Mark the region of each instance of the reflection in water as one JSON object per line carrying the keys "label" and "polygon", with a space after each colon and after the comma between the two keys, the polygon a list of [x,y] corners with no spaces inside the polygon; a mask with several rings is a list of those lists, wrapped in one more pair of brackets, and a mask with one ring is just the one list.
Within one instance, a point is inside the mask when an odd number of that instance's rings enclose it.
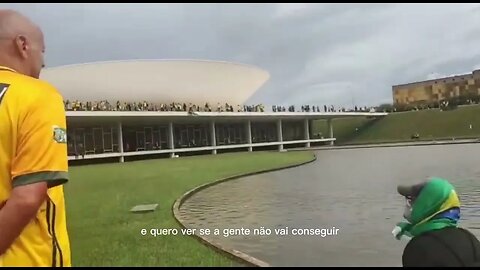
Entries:
{"label": "reflection in water", "polygon": [[[210,237],[230,247],[244,252],[274,265],[283,266],[400,266],[402,251],[406,243],[394,240],[391,232],[397,221],[401,221],[403,202],[396,192],[397,183],[410,184],[435,176],[447,178],[455,185],[463,206],[460,225],[471,229],[473,233],[480,236],[480,215],[478,204],[480,200],[480,154],[480,145],[465,145],[428,146],[321,151],[317,152],[318,160],[314,163],[292,169],[244,178],[213,186],[194,195],[183,204],[181,214],[188,220],[187,226],[211,229]],[[291,236],[292,228],[320,229],[338,227],[338,236]],[[245,228],[252,229],[263,227],[273,230],[271,235],[241,235],[224,237],[223,229]],[[276,235],[274,229],[289,227],[290,235]],[[213,235],[214,229],[220,229],[220,236]]]}

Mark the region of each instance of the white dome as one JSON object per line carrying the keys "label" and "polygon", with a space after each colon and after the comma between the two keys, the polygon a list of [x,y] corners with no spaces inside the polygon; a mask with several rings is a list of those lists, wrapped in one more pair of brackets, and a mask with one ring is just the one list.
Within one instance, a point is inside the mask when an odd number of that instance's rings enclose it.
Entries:
{"label": "white dome", "polygon": [[207,102],[214,104],[227,102],[232,105],[238,105],[242,104],[269,79],[270,75],[267,71],[248,65],[226,62],[198,60],[128,60],[126,61],[100,62],[45,68],[42,72],[40,78],[47,81],[56,87],[63,95],[64,99],[86,101],[92,101],[107,100],[111,102],[119,101],[145,101],[159,103],[170,103],[174,102],[203,104]]}

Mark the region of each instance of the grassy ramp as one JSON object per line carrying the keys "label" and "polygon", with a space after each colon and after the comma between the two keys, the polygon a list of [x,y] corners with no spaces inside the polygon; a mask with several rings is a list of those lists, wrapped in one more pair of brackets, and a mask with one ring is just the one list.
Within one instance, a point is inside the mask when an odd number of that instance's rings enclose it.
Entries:
{"label": "grassy ramp", "polygon": [[[437,109],[410,112],[392,113],[385,117],[376,120],[365,118],[353,118],[337,119],[333,121],[334,135],[337,139],[337,144],[359,144],[376,143],[399,142],[412,142],[411,136],[417,132],[420,136],[420,140],[437,140],[471,138],[475,138],[480,137],[480,105],[473,105],[458,108],[450,111],[441,111]],[[328,133],[326,121],[315,121],[312,127],[315,134],[321,132],[326,138]]]}
{"label": "grassy ramp", "polygon": [[[70,167],[70,181],[65,187],[68,223],[71,245],[73,266],[233,266],[237,263],[214,251],[191,236],[173,235],[152,237],[149,232],[144,237],[141,233],[142,229],[180,229],[172,214],[172,206],[176,199],[188,191],[200,185],[233,175],[283,167],[305,162],[315,158],[312,152],[259,152],[226,154],[130,162],[122,164],[108,164]],[[149,213],[137,214],[128,212],[134,205],[159,203],[157,210]]]}

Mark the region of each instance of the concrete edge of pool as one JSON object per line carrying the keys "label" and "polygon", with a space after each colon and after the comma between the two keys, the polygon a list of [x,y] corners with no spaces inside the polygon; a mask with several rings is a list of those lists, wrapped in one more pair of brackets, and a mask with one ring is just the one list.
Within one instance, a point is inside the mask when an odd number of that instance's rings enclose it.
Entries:
{"label": "concrete edge of pool", "polygon": [[[313,154],[313,158],[307,161],[281,167],[253,172],[235,175],[223,178],[198,186],[193,189],[188,191],[175,201],[172,207],[173,215],[178,224],[183,228],[187,229],[189,228],[185,225],[185,221],[180,214],[180,208],[185,201],[193,195],[204,189],[220,183],[250,176],[297,167],[311,163],[317,160],[316,154]],[[237,250],[228,248],[223,245],[204,236],[194,234],[193,236],[208,246],[241,262],[251,266],[264,267],[270,267],[269,264],[252,256]]]}

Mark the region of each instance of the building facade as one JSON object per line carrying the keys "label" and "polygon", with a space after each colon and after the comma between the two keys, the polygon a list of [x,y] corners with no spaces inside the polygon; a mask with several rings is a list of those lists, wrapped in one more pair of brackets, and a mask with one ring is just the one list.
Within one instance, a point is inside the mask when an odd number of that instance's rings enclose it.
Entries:
{"label": "building facade", "polygon": [[392,86],[393,100],[394,105],[428,105],[458,97],[462,97],[471,98],[480,97],[480,70],[476,70],[469,74],[460,75],[424,81]]}
{"label": "building facade", "polygon": [[[67,116],[67,135],[69,160],[102,159],[118,158],[121,163],[126,159],[160,155],[167,157],[174,157],[193,153],[204,154],[214,154],[233,151],[256,151],[277,149],[281,151],[287,148],[301,148],[329,144],[333,145],[335,140],[333,132],[332,119],[347,117],[384,117],[387,113],[353,112],[325,113],[305,113],[295,112],[273,113],[200,112],[193,114],[185,112],[114,112],[92,111],[68,111]],[[324,137],[318,137],[311,133],[311,122],[320,119],[328,120],[329,134]]]}

